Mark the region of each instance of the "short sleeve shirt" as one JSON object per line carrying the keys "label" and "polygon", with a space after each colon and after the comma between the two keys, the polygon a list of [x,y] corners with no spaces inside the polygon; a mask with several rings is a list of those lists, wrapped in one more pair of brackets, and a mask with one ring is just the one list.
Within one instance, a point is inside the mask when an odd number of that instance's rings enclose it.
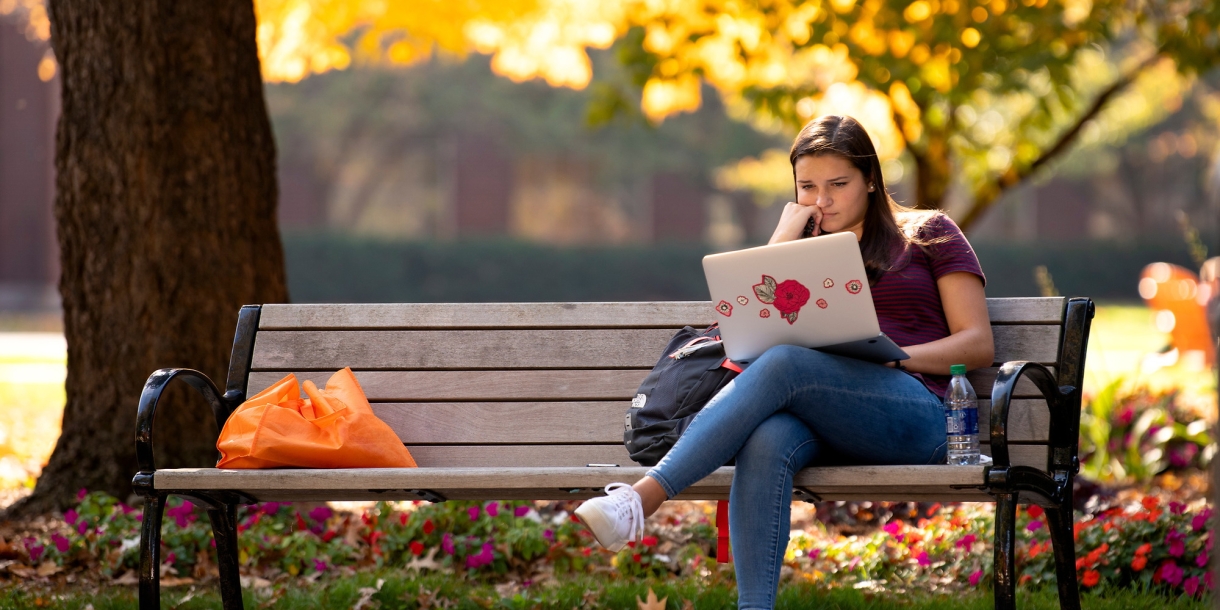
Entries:
{"label": "short sleeve shirt", "polygon": [[[881,330],[900,346],[918,345],[944,338],[950,334],[937,283],[939,278],[954,272],[967,272],[978,276],[985,284],[986,279],[973,249],[957,225],[945,215],[938,213],[925,221],[918,231],[922,238],[939,242],[923,247],[910,245],[896,259],[892,269],[884,274],[870,289]],[[950,376],[912,373],[933,393],[943,398],[948,386]]]}

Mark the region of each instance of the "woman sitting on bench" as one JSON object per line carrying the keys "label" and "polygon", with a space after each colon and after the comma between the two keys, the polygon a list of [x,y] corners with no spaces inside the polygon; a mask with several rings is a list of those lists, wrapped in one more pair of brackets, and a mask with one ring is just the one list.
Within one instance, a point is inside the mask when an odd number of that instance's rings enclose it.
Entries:
{"label": "woman sitting on bench", "polygon": [[936,464],[946,459],[946,427],[942,403],[952,363],[964,363],[971,369],[992,365],[994,348],[984,293],[985,279],[975,254],[958,227],[942,213],[907,211],[888,197],[876,152],[865,129],[851,117],[825,116],[808,123],[799,133],[790,152],[798,201],[786,204],[770,244],[821,234],[850,231],[858,237],[881,330],[911,355],[901,366],[874,364],[794,346],[771,347],[705,406],[664,459],[633,485],[614,483],[605,488],[608,495],[584,502],[575,513],[604,547],[614,551],[643,536],[644,520],[664,502],[735,458],[735,473],[730,494],[730,535],[735,554],[739,608],[772,608],[790,530],[790,503],[794,472],[815,464]]}

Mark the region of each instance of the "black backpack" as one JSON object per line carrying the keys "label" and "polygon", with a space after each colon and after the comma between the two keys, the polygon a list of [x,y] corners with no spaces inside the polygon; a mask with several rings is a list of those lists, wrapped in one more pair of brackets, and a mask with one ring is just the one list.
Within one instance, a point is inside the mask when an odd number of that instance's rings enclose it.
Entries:
{"label": "black backpack", "polygon": [[732,362],[725,355],[717,323],[701,331],[688,326],[679,331],[670,341],[658,362],[640,386],[626,416],[624,442],[631,458],[641,465],[652,466],[659,462],[675,443],[698,412],[726,385],[742,371],[744,365]]}

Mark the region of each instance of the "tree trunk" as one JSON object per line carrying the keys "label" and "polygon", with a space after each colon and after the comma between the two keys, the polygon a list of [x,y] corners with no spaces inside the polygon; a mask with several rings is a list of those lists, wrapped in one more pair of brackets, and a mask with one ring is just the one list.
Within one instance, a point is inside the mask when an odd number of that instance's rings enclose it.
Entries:
{"label": "tree trunk", "polygon": [[926,133],[926,144],[921,151],[909,149],[915,161],[916,169],[916,184],[915,209],[928,210],[941,209],[951,181],[950,171],[951,171],[947,133],[929,130]]}
{"label": "tree trunk", "polygon": [[[255,17],[251,0],[146,0],[139,2],[97,2],[93,0],[50,0],[53,45],[62,73],[62,113],[57,134],[55,215],[62,263],[60,286],[68,351],[67,399],[61,436],[32,496],[9,513],[18,516],[65,506],[80,488],[105,491],[126,500],[135,471],[134,420],[142,384],[153,370],[163,367],[200,368],[221,386],[240,305],[286,301],[283,256],[276,225],[275,149],[263,95],[255,37]],[[206,466],[215,463],[215,425],[206,403],[178,387],[158,407],[158,466]]]}

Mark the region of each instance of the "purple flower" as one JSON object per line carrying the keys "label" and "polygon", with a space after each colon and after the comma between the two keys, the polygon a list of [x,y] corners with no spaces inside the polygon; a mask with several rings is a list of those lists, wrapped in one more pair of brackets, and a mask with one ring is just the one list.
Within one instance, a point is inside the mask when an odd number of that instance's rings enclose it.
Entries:
{"label": "purple flower", "polygon": [[808,556],[810,560],[816,560],[820,555],[821,549],[814,549],[809,552]]}
{"label": "purple flower", "polygon": [[325,572],[329,567],[327,563],[323,560],[319,559],[313,559],[314,569],[318,572]]}
{"label": "purple flower", "polygon": [[1184,513],[1186,509],[1186,505],[1172,500],[1169,504],[1169,508],[1172,515],[1180,515]]}
{"label": "purple flower", "polygon": [[494,560],[494,548],[491,542],[485,542],[482,546],[481,552],[467,557],[466,564],[467,568],[477,568],[482,566],[491,564]]}
{"label": "purple flower", "polygon": [[333,516],[333,512],[329,507],[323,506],[319,506],[309,512],[309,517],[313,520],[319,522],[324,522]]}
{"label": "purple flower", "polygon": [[260,508],[265,514],[272,515],[276,514],[279,510],[282,505],[276,502],[268,502],[261,505]]}
{"label": "purple flower", "polygon": [[1198,576],[1193,576],[1186,579],[1183,584],[1184,591],[1189,595],[1194,596],[1199,590],[1200,584],[1200,580]]}
{"label": "purple flower", "polygon": [[79,517],[78,513],[74,509],[70,509],[64,513],[64,518],[65,522],[69,525],[75,525]]}
{"label": "purple flower", "polygon": [[1033,532],[1043,527],[1044,523],[1040,520],[1033,520],[1028,523],[1026,527],[1027,531]]}
{"label": "purple flower", "polygon": [[87,488],[81,488],[78,492],[76,497],[78,502],[84,499],[88,494]]}
{"label": "purple flower", "polygon": [[972,586],[977,586],[981,580],[984,573],[982,569],[978,569],[973,573],[969,576],[969,584]]}
{"label": "purple flower", "polygon": [[51,535],[51,541],[60,553],[66,553],[70,547],[70,543],[68,539],[57,532]]}
{"label": "purple flower", "polygon": [[453,541],[452,536],[449,532],[445,532],[442,537],[441,546],[444,552],[450,555],[454,554],[455,548]]}
{"label": "purple flower", "polygon": [[519,518],[524,516],[529,513],[530,508],[524,505],[523,506],[519,506],[514,509],[514,516]]}
{"label": "purple flower", "polygon": [[486,505],[485,509],[488,516],[493,517],[497,517],[499,513],[499,502],[493,501]]}
{"label": "purple flower", "polygon": [[1201,552],[1196,558],[1195,564],[1199,567],[1206,567],[1209,561],[1209,557],[1207,552]]}
{"label": "purple flower", "polygon": [[480,515],[481,509],[478,505],[467,508],[470,520],[474,521],[478,519]]}
{"label": "purple flower", "polygon": [[1185,551],[1185,535],[1179,532],[1175,529],[1171,529],[1165,536],[1165,543],[1168,547],[1168,552],[1171,557],[1181,557]]}
{"label": "purple flower", "polygon": [[31,562],[38,562],[46,548],[42,545],[36,543],[34,538],[26,538],[25,543],[28,555],[29,555]]}
{"label": "purple flower", "polygon": [[971,548],[976,540],[976,536],[973,534],[969,534],[959,539],[955,544],[957,548],[963,548],[967,549]]}
{"label": "purple flower", "polygon": [[77,530],[80,535],[85,535],[88,529],[88,525],[86,521],[81,520],[77,526]]}
{"label": "purple flower", "polygon": [[1193,517],[1191,525],[1193,531],[1197,532],[1201,531],[1206,527],[1208,519],[1212,516],[1212,510],[1209,508],[1205,508],[1201,512]]}
{"label": "purple flower", "polygon": [[544,531],[543,536],[547,541],[553,542],[555,538],[553,531],[549,529]]}
{"label": "purple flower", "polygon": [[928,555],[926,551],[922,551],[917,557],[917,561],[920,566],[925,567],[929,566],[931,562]]}
{"label": "purple flower", "polygon": [[174,564],[176,560],[176,553],[170,552],[166,557],[163,563],[170,565]]}
{"label": "purple flower", "polygon": [[1181,583],[1183,578],[1183,570],[1175,563],[1170,561],[1163,564],[1160,571],[1160,575],[1163,580],[1175,586]]}

